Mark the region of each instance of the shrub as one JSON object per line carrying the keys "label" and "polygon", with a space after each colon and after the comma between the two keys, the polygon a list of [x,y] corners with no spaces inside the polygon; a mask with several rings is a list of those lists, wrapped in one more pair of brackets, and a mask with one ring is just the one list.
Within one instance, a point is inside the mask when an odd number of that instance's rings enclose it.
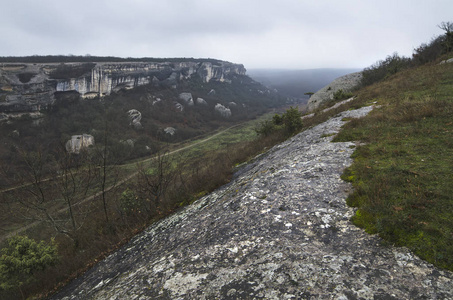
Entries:
{"label": "shrub", "polygon": [[[267,120],[260,123],[259,127],[255,128],[256,133],[259,135],[264,136],[268,136],[274,132],[276,131],[276,126],[274,122],[270,120]],[[279,115],[274,115],[277,116]]]}
{"label": "shrub", "polygon": [[261,123],[259,127],[255,130],[258,134],[263,136],[267,136],[279,130],[282,130],[286,132],[286,134],[292,135],[301,130],[303,126],[302,119],[302,113],[296,108],[290,107],[285,113],[281,115],[275,114],[272,119],[272,121],[268,120]]}
{"label": "shrub", "polygon": [[342,100],[350,98],[354,95],[353,94],[348,92],[344,92],[343,89],[338,89],[333,95],[334,99],[337,100]]}
{"label": "shrub", "polygon": [[127,215],[130,215],[140,211],[143,207],[143,203],[142,202],[137,195],[133,191],[128,188],[121,194],[120,199],[120,205],[121,211]]}
{"label": "shrub", "polygon": [[33,281],[35,272],[43,270],[57,262],[57,248],[53,239],[49,245],[42,241],[38,243],[36,241],[25,236],[14,236],[7,241],[7,246],[1,250],[0,265],[0,280],[1,278],[0,288],[6,290],[18,288]]}
{"label": "shrub", "polygon": [[392,75],[400,71],[409,67],[411,63],[410,59],[406,57],[400,57],[396,51],[393,55],[389,55],[385,60],[378,61],[373,65],[367,68],[362,71],[362,77],[361,84],[364,86],[370,85],[376,82],[383,80]]}
{"label": "shrub", "polygon": [[421,44],[418,48],[414,49],[414,52],[412,58],[414,64],[419,65],[434,61],[441,56],[443,52],[444,36],[439,36],[433,39],[430,43],[426,44],[426,43]]}
{"label": "shrub", "polygon": [[290,107],[282,116],[284,127],[286,131],[290,134],[293,134],[302,129],[303,124],[302,121],[301,116],[302,118],[302,113],[296,108]]}

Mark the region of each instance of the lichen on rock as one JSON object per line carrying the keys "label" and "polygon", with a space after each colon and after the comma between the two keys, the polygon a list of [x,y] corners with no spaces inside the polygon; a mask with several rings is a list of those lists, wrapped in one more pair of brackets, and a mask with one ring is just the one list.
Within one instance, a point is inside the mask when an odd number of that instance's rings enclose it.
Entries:
{"label": "lichen on rock", "polygon": [[352,164],[353,142],[332,143],[332,133],[338,132],[346,118],[359,118],[371,111],[372,107],[364,107],[358,110],[343,112],[326,122],[300,133],[257,158],[236,175],[231,183],[199,199],[191,205],[151,226],[118,251],[109,256],[84,275],[67,286],[53,299],[354,299],[453,299],[453,273],[436,268],[413,255],[407,249],[382,245],[379,236],[368,234],[349,221],[355,210],[345,204],[345,200],[352,186],[340,179],[343,169]]}

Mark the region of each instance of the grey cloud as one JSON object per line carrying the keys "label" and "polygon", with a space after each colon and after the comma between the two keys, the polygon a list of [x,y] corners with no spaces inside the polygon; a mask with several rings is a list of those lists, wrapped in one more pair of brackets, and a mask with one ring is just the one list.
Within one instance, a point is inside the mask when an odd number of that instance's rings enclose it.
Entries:
{"label": "grey cloud", "polygon": [[27,1],[23,0],[4,0],[0,12],[0,32],[2,39],[0,55],[73,54],[113,55],[126,57],[161,56],[212,57],[243,63],[248,67],[283,67],[304,68],[327,67],[364,67],[396,51],[409,56],[414,48],[440,32],[435,26],[442,21],[451,21],[452,0],[397,0],[367,1],[355,0],[333,1],[271,0],[191,0],[170,0],[166,1],[144,0],[121,1],[117,0],[82,0],[78,1],[54,0]]}

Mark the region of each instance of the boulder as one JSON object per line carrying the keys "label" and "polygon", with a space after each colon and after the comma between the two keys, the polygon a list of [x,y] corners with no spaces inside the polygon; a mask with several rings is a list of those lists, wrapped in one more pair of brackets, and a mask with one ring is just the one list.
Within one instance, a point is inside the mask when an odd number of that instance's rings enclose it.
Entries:
{"label": "boulder", "polygon": [[170,135],[172,136],[176,133],[176,129],[172,127],[168,127],[164,129],[164,131],[165,133]]}
{"label": "boulder", "polygon": [[216,104],[215,108],[214,108],[221,116],[225,118],[229,118],[231,115],[231,110],[228,108],[227,108],[221,104],[217,103],[219,104]]}
{"label": "boulder", "polygon": [[188,106],[193,106],[194,104],[193,98],[191,93],[185,92],[180,94],[179,95],[179,99],[183,100]]}
{"label": "boulder", "polygon": [[330,101],[334,99],[334,93],[341,89],[345,92],[350,92],[359,86],[362,78],[362,72],[357,72],[342,76],[336,79],[315,93],[311,96],[308,102],[308,110],[311,111],[319,107],[325,103]]}
{"label": "boulder", "polygon": [[140,122],[142,117],[140,112],[139,111],[135,109],[132,109],[127,112],[130,120],[130,125],[134,126],[137,130],[138,129],[142,128],[142,126]]}
{"label": "boulder", "polygon": [[155,98],[157,99],[153,100],[152,105],[154,106],[156,104],[161,102],[163,100],[160,98]]}
{"label": "boulder", "polygon": [[197,104],[203,105],[207,105],[207,102],[202,98],[197,98],[196,101]]}
{"label": "boulder", "polygon": [[453,63],[453,58],[451,58],[440,62],[440,64],[451,63]]}
{"label": "boulder", "polygon": [[135,141],[132,139],[128,139],[126,140],[121,140],[120,142],[133,148],[135,145]]}
{"label": "boulder", "polygon": [[68,140],[66,144],[66,148],[67,152],[77,154],[79,154],[81,150],[95,144],[93,135],[83,134],[81,135],[73,135],[70,140]]}

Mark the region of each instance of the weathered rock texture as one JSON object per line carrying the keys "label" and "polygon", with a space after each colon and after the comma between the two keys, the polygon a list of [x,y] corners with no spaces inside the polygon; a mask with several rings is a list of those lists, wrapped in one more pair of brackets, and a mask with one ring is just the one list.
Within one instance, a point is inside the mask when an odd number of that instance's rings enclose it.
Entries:
{"label": "weathered rock texture", "polygon": [[81,150],[90,146],[94,145],[94,137],[91,135],[85,134],[81,134],[83,135],[73,135],[70,140],[68,140],[65,146],[67,151],[71,153],[79,154]]}
{"label": "weathered rock texture", "polygon": [[218,112],[221,116],[225,118],[229,118],[230,117],[232,113],[231,114],[231,109],[226,107],[223,105],[219,103],[217,103],[214,108],[216,112]]}
{"label": "weathered rock texture", "polygon": [[136,109],[132,109],[127,112],[129,117],[130,123],[130,125],[134,126],[137,129],[141,129],[142,127],[141,121],[142,117],[141,113],[137,110]]}
{"label": "weathered rock texture", "polygon": [[302,133],[276,147],[241,170],[231,183],[200,199],[192,205],[152,226],[125,246],[66,287],[55,299],[451,299],[453,295],[453,274],[436,268],[414,256],[406,249],[381,245],[379,237],[367,234],[349,221],[355,210],[345,205],[345,198],[352,187],[340,179],[343,169],[351,163],[354,143],[331,143],[329,135],[338,131],[344,117],[358,117],[370,112],[371,106],[355,111],[347,111],[328,121]]}
{"label": "weathered rock texture", "polygon": [[362,76],[362,72],[357,72],[342,76],[336,79],[321,89],[311,96],[308,102],[308,110],[311,111],[317,108],[325,103],[330,101],[334,99],[334,93],[341,89],[345,92],[350,92],[356,88],[360,83]]}
{"label": "weathered rock texture", "polygon": [[[73,91],[78,93],[85,98],[108,95],[121,89],[128,89],[151,83],[155,86],[166,86],[176,88],[181,81],[189,79],[195,74],[201,77],[203,82],[217,81],[222,82],[228,82],[231,75],[245,75],[246,71],[243,65],[220,61],[214,62],[183,61],[179,62],[127,62],[105,63],[93,63],[86,73],[75,78],[53,79],[53,75],[58,68],[62,69],[62,64],[54,63],[42,64],[9,63],[0,65],[0,91],[7,94],[4,102],[0,102],[0,112],[33,111],[38,111],[44,106],[51,104],[55,101],[54,92],[64,92]],[[63,65],[67,73],[71,75],[71,69],[81,68],[87,64],[77,63],[68,63]]]}

